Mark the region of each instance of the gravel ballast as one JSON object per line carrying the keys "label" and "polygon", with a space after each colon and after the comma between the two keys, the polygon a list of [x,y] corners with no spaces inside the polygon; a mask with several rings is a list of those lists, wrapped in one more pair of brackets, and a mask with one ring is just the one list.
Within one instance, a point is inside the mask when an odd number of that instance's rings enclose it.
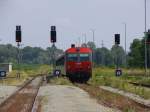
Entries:
{"label": "gravel ballast", "polygon": [[0,104],[11,95],[18,89],[16,86],[10,86],[0,85]]}

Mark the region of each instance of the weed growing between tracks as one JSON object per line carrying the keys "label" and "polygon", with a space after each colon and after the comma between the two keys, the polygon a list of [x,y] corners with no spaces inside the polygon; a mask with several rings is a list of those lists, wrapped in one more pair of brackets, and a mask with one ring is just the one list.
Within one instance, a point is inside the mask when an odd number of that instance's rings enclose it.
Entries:
{"label": "weed growing between tracks", "polygon": [[77,84],[77,86],[88,92],[91,96],[91,97],[96,98],[99,103],[112,108],[116,108],[124,112],[148,112],[148,109],[145,107],[129,99],[118,94],[112,93],[99,88],[98,86],[89,85],[81,84]]}
{"label": "weed growing between tracks", "polygon": [[[141,79],[141,82],[149,82],[150,80],[150,78],[140,75],[134,71],[132,75],[130,70],[130,72],[126,70],[122,71],[124,72],[123,76],[119,77],[116,77],[114,71],[114,69],[104,68],[95,68],[93,71],[93,75],[92,79],[89,83],[92,85],[100,86],[101,85],[108,86],[120,89],[121,90],[133,93],[139,95],[139,96],[144,98],[146,99],[150,99],[150,88],[146,88],[141,86],[136,86],[132,84],[128,83],[131,82],[139,82]],[[134,73],[137,74],[139,75],[134,75]],[[141,74],[141,71],[140,72]]]}
{"label": "weed growing between tracks", "polygon": [[48,83],[50,84],[59,85],[72,85],[70,86],[74,85],[65,77],[57,77],[59,78],[56,77],[51,79],[50,79]]}
{"label": "weed growing between tracks", "polygon": [[[145,106],[138,103],[126,97],[122,96],[118,94],[107,91],[100,88],[98,87],[104,85],[104,86],[108,86],[116,88],[133,93],[134,93],[146,99],[149,99],[150,97],[150,89],[148,88],[140,87],[130,84],[129,82],[139,81],[141,77],[141,80],[142,78],[144,83],[146,79],[147,81],[147,77],[143,76],[138,73],[132,72],[135,73],[135,74],[129,73],[126,70],[122,77],[116,77],[114,71],[114,69],[106,68],[95,68],[93,71],[93,75],[92,79],[88,82],[90,84],[77,84],[77,86],[83,89],[88,92],[91,96],[97,99],[99,103],[105,105],[109,107],[116,108],[124,112],[149,112],[149,108],[145,107]],[[141,74],[141,71],[140,72]],[[139,75],[136,75],[137,74]]]}
{"label": "weed growing between tracks", "polygon": [[16,66],[14,69],[11,73],[9,73],[7,77],[5,78],[7,79],[0,80],[0,84],[8,85],[12,85],[17,86],[22,85],[24,82],[32,77],[34,77],[41,74],[42,76],[42,74],[44,75],[49,73],[51,69],[49,65],[21,65],[19,69],[20,75],[21,73],[20,78],[17,78],[17,75],[18,69]]}

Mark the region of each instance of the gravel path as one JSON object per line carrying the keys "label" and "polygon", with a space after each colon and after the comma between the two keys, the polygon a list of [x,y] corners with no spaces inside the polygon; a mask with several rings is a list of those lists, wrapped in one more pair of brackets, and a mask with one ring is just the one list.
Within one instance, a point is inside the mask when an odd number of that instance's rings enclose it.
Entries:
{"label": "gravel path", "polygon": [[117,112],[112,109],[108,108],[98,104],[96,101],[96,100],[90,98],[90,96],[84,91],[76,87],[69,86],[55,85],[53,86],[44,86],[40,88],[38,95],[39,98],[41,98],[41,112]]}
{"label": "gravel path", "polygon": [[0,104],[11,95],[17,90],[17,87],[15,86],[6,86],[0,85]]}

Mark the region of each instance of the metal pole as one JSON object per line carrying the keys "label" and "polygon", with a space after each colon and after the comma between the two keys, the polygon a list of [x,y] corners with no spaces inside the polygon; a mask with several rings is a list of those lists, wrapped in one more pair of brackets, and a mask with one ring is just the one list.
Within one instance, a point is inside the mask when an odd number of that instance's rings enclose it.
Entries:
{"label": "metal pole", "polygon": [[145,0],[145,33],[147,30],[147,0]]}
{"label": "metal pole", "polygon": [[126,40],[127,36],[127,27],[126,23],[124,23],[125,27],[125,67],[127,67],[127,53],[126,46],[127,38]]}
{"label": "metal pole", "polygon": [[116,55],[117,53],[117,60],[116,58],[117,64],[116,62],[117,65],[116,67],[118,71],[119,68],[118,57],[118,51],[119,45],[117,43],[117,50]]}
{"label": "metal pole", "polygon": [[93,34],[93,43],[95,43],[95,31],[96,30],[92,29],[91,30]]}
{"label": "metal pole", "polygon": [[147,39],[146,39],[147,25],[147,1],[145,0],[145,75],[147,75],[147,47],[146,43]]}
{"label": "metal pole", "polygon": [[85,43],[86,45],[86,41],[87,37],[85,32],[84,36],[85,40]]}
{"label": "metal pole", "polygon": [[18,66],[19,68],[18,69],[17,78],[20,78],[20,43],[19,42],[17,43],[18,49]]}
{"label": "metal pole", "polygon": [[102,45],[101,43],[102,47],[102,65],[105,66],[105,52],[103,51],[104,49],[103,50],[104,46],[104,41],[102,39]]}
{"label": "metal pole", "polygon": [[[95,31],[96,30],[92,29],[91,30],[93,34],[93,42],[95,45]],[[92,53],[93,57],[93,62],[95,61],[95,51],[93,49],[93,55]],[[94,64],[93,64],[93,68],[94,68]]]}
{"label": "metal pole", "polygon": [[78,47],[81,47],[81,38],[79,36],[78,40],[79,38],[79,43]]}
{"label": "metal pole", "polygon": [[53,74],[56,67],[55,66],[55,44],[53,43],[52,47],[53,53],[53,57],[52,55],[53,59],[52,58],[53,61]]}

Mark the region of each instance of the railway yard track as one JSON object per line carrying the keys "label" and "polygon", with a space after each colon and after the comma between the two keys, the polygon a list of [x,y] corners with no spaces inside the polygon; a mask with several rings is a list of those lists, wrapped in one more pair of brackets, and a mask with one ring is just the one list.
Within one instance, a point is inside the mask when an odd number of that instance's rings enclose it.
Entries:
{"label": "railway yard track", "polygon": [[[46,79],[46,77],[42,76],[38,76],[33,78],[24,83],[16,92],[9,97],[2,103],[0,105],[0,112],[52,112],[55,110],[58,112],[68,112],[71,110],[74,112],[76,111],[71,109],[73,108],[79,110],[85,109],[86,110],[85,108],[75,107],[74,106],[79,104],[66,103],[68,102],[77,101],[75,102],[80,102],[80,105],[86,105],[84,104],[90,105],[86,102],[82,102],[81,104],[80,100],[83,101],[83,100],[79,99],[73,97],[83,97],[84,100],[84,98],[86,96],[80,94],[87,94],[83,92],[83,91],[87,92],[92,98],[93,99],[97,100],[99,104],[99,107],[96,102],[93,106],[89,107],[92,108],[97,108],[94,112],[109,112],[112,108],[112,110],[112,112],[120,112],[118,109],[120,110],[124,110],[124,106],[133,108],[129,106],[133,105],[135,108],[136,112],[149,112],[150,108],[145,106],[145,105],[139,103],[120,95],[114,95],[116,100],[110,100],[109,98],[112,93],[99,88],[100,87],[95,87],[92,85],[88,83],[70,83],[74,86],[70,86],[64,85],[64,86],[52,84],[51,83],[47,84]],[[43,104],[43,98],[45,98],[48,97],[47,102],[49,102],[48,104],[44,104],[45,102]],[[63,104],[56,100],[58,99],[56,98],[64,100],[65,103]],[[42,104],[46,105],[50,105],[49,106],[48,110],[44,110],[41,108],[45,108],[46,107]],[[50,80],[57,79],[59,80],[59,78],[54,78],[50,77]],[[117,102],[118,97],[119,99],[121,103],[122,104],[118,103]],[[57,108],[57,107],[58,106],[63,109],[61,110]],[[77,96],[74,92],[79,94],[79,96]],[[66,111],[63,107],[67,108],[68,110]],[[70,93],[72,93],[67,95],[68,91]],[[59,93],[64,93],[64,95],[63,95]],[[80,91],[82,93],[77,93]],[[88,97],[85,99],[89,99],[91,101]],[[107,96],[109,96],[108,98],[107,100]],[[57,106],[55,104],[59,104]],[[113,110],[113,109],[116,109],[118,110]],[[65,98],[62,97],[66,96],[65,97]],[[97,105],[97,107],[94,106]]]}
{"label": "railway yard track", "polygon": [[149,84],[145,84],[134,82],[130,82],[128,83],[132,84],[136,86],[140,86],[150,88],[150,85]]}
{"label": "railway yard track", "polygon": [[0,105],[0,112],[31,112],[35,101],[35,99],[38,93],[38,91],[42,83],[43,79],[43,77],[41,76],[34,78],[25,83],[25,84],[12,95]]}
{"label": "railway yard track", "polygon": [[[126,110],[125,109],[125,107],[134,108],[134,111],[137,112],[150,112],[150,106],[146,104],[139,102],[136,100],[124,95],[118,93],[112,92],[108,90],[106,90],[96,86],[95,87],[90,84],[87,83],[85,84],[74,83],[74,85],[80,88],[89,93],[90,96],[96,99],[97,99],[97,101],[101,104],[107,106],[105,107],[117,108],[122,111]],[[115,96],[115,100],[113,97],[109,97],[112,96],[110,95]],[[124,111],[127,112],[129,111]],[[121,102],[118,102],[119,101]]]}

